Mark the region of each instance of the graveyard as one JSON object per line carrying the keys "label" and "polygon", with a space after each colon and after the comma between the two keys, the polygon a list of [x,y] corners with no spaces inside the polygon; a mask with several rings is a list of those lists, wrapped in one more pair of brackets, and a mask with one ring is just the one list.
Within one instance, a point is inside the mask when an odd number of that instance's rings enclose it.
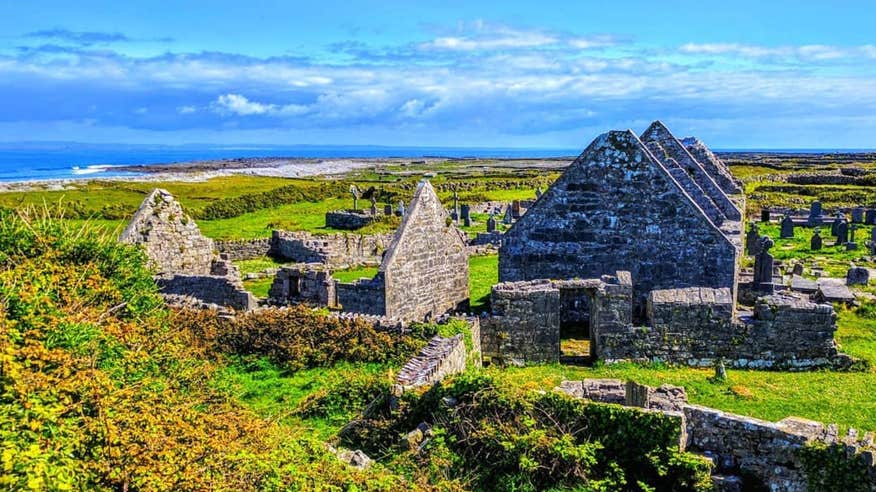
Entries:
{"label": "graveyard", "polygon": [[[876,277],[876,155],[807,158],[715,153],[696,138],[678,139],[658,121],[642,133],[612,131],[599,136],[578,155],[565,161],[435,160],[360,168],[343,174],[294,179],[239,176],[160,182],[90,181],[0,194],[3,212],[33,228],[27,218],[41,208],[63,232],[80,229],[141,252],[174,326],[196,353],[211,360],[216,372],[202,374],[212,392],[292,435],[303,436],[338,481],[368,484],[436,480],[427,467],[441,451],[426,413],[462,437],[468,431],[453,427],[451,415],[462,411],[486,433],[496,425],[466,390],[473,386],[527,415],[547,407],[559,413],[568,400],[553,400],[557,391],[571,397],[579,416],[589,413],[587,400],[615,405],[632,428],[687,429],[688,445],[644,440],[674,477],[738,484],[739,476],[792,491],[820,472],[827,457],[817,454],[816,464],[778,457],[783,451],[769,446],[713,448],[714,439],[785,439],[802,449],[842,449],[849,467],[873,479],[872,431],[876,425]],[[469,448],[448,445],[481,489],[489,476]],[[510,413],[504,422],[523,435],[527,426]],[[631,478],[642,465],[634,459],[620,464]]]}

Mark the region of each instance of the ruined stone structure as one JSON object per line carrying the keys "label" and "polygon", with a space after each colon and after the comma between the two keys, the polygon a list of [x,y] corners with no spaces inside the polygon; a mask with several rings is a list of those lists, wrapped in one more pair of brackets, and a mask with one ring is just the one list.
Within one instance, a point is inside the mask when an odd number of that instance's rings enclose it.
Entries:
{"label": "ruined stone structure", "polygon": [[538,279],[596,278],[622,270],[631,272],[636,287],[636,316],[642,317],[647,293],[654,289],[698,286],[736,290],[736,268],[742,245],[741,212],[714,181],[711,176],[659,122],[655,122],[641,139],[630,131],[613,131],[597,137],[532,207],[504,236],[499,261],[499,275],[501,282]]}
{"label": "ruined stone structure", "polygon": [[272,303],[281,305],[299,303],[309,303],[331,307],[336,307],[335,281],[332,277],[331,270],[321,263],[312,263],[281,267],[275,276],[269,292],[269,299]]}
{"label": "ruined stone structure", "polygon": [[459,334],[449,338],[435,336],[430,341],[417,355],[403,366],[396,379],[396,383],[404,390],[432,384],[441,380],[450,375],[462,372],[466,369],[467,356],[463,335]]}
{"label": "ruined stone structure", "polygon": [[[626,360],[659,361],[706,367],[724,359],[730,367],[802,370],[820,367],[847,367],[851,362],[850,357],[839,353],[834,338],[836,315],[831,304],[816,304],[803,298],[789,295],[771,295],[759,299],[752,314],[734,315],[735,300],[729,288],[712,288],[698,287],[649,291],[644,324],[633,323],[633,285],[628,272],[617,272],[615,276],[604,276],[598,279],[554,281],[542,280],[501,283],[493,287],[491,298],[492,314],[481,321],[483,355],[506,362],[557,362],[560,357],[561,325],[564,319],[583,319],[586,310],[591,357],[610,362]],[[564,297],[571,299],[587,298],[587,302],[563,302]]]}
{"label": "ruined stone structure", "polygon": [[360,229],[370,224],[378,218],[376,214],[369,211],[359,210],[338,210],[326,212],[325,217],[326,227],[344,230],[355,230]]}
{"label": "ruined stone structure", "polygon": [[381,262],[383,255],[393,238],[392,234],[361,235],[357,234],[314,234],[302,232],[273,231],[269,253],[276,258],[305,263],[322,263],[334,267],[365,264],[377,264]]}
{"label": "ruined stone structure", "polygon": [[336,287],[338,304],[345,310],[378,314],[405,320],[422,320],[436,317],[447,312],[467,308],[468,298],[468,255],[463,237],[451,222],[432,186],[424,180],[419,186],[398,230],[381,263],[375,278],[347,284],[339,283]]}
{"label": "ruined stone structure", "polygon": [[821,423],[795,417],[789,417],[775,423],[725,412],[711,408],[688,404],[684,388],[667,385],[655,388],[635,383],[609,379],[589,379],[581,381],[564,381],[555,389],[573,397],[586,399],[601,403],[611,403],[663,412],[669,416],[678,417],[681,450],[705,456],[714,463],[712,481],[718,491],[766,490],[786,492],[801,492],[809,490],[805,470],[798,451],[807,444],[818,443],[839,447],[849,459],[858,460],[866,472],[864,479],[871,489],[876,488],[876,452],[873,433],[860,436],[855,429],[850,429],[845,437],[840,436],[835,425],[826,426]]}
{"label": "ruined stone structure", "polygon": [[139,245],[144,248],[150,264],[157,272],[156,279],[162,293],[169,302],[191,304],[213,304],[241,310],[253,309],[256,305],[256,299],[244,289],[238,271],[230,262],[229,257],[216,255],[214,242],[201,234],[195,222],[185,214],[180,205],[168,191],[156,188],[146,197],[121,235],[119,241]]}

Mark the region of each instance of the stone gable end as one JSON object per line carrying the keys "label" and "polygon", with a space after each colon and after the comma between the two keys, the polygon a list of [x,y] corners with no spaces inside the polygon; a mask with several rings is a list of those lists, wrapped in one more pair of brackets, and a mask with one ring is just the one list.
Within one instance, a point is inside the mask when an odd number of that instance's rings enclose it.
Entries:
{"label": "stone gable end", "polygon": [[635,134],[628,130],[608,132],[596,138],[532,207],[525,216],[506,233],[499,260],[499,276],[501,282],[540,279],[593,278],[623,270],[631,272],[638,306],[643,308],[645,296],[653,289],[700,286],[717,288],[730,287],[735,293],[736,247],[710,220],[660,162],[654,158]]}
{"label": "stone gable end", "polygon": [[385,284],[386,315],[393,318],[419,320],[440,315],[452,310],[466,309],[469,296],[468,281],[468,254],[460,233],[451,222],[431,184],[425,181],[420,184],[393,242],[388,250],[380,268]]}

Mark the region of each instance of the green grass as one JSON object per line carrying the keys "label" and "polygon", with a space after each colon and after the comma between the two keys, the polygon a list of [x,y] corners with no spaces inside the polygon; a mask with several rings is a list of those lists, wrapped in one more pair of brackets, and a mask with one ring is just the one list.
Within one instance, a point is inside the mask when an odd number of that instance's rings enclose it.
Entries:
{"label": "green grass", "polygon": [[271,277],[243,281],[244,288],[257,297],[263,298],[267,298],[274,279],[271,275]]}
{"label": "green grass", "polygon": [[372,278],[378,273],[378,267],[373,267],[364,266],[347,269],[335,271],[332,273],[332,277],[337,280],[345,283],[354,281],[363,278]]}
{"label": "green grass", "polygon": [[357,364],[343,363],[330,368],[318,368],[289,372],[264,359],[246,362],[238,359],[220,370],[211,383],[262,416],[302,430],[321,439],[329,439],[359,411],[358,407],[341,408],[338,412],[319,418],[300,418],[294,412],[307,397],[351,381],[366,378],[381,378],[391,382],[394,373],[390,365],[378,364]]}
{"label": "green grass", "polygon": [[[795,227],[793,238],[784,239],[780,238],[780,226],[776,224],[761,224],[759,224],[760,235],[767,235],[771,237],[775,244],[769,252],[778,260],[801,260],[806,268],[811,267],[812,261],[816,262],[831,276],[844,278],[848,269],[852,263],[858,266],[876,267],[876,263],[869,261],[868,252],[864,242],[870,238],[871,226],[863,226],[858,229],[856,236],[859,249],[855,251],[846,251],[845,246],[834,246],[835,239],[830,234],[830,224],[821,227],[821,234],[823,241],[823,248],[819,251],[810,251],[810,241],[814,232],[814,228]],[[752,264],[753,260],[749,257],[745,259],[747,265]]]}
{"label": "green grass", "polygon": [[487,307],[492,286],[498,282],[498,255],[487,255],[485,256],[476,256],[470,257],[469,266],[470,303],[472,312],[481,312]]}

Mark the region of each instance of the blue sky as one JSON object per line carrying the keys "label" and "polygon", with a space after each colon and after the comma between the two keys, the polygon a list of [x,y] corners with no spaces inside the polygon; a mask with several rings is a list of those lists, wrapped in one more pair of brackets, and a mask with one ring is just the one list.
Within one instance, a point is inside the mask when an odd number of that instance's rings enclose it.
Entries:
{"label": "blue sky", "polygon": [[626,128],[642,131],[652,119],[663,119],[678,136],[696,134],[715,148],[876,148],[876,7],[870,2],[705,2],[681,1],[567,2],[533,1],[471,2],[443,1],[173,2],[20,1],[0,0],[0,142],[45,140],[102,143],[236,143],[579,148],[607,129]]}

